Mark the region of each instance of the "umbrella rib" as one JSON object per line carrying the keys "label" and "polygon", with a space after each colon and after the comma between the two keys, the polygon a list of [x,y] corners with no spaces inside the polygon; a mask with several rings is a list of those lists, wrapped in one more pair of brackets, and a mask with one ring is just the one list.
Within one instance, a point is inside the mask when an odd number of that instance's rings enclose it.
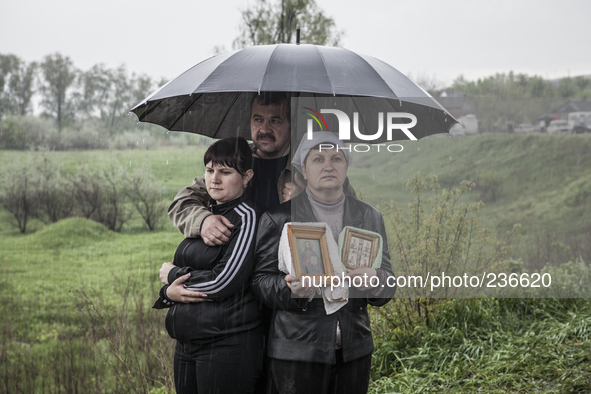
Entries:
{"label": "umbrella rib", "polygon": [[227,109],[223,115],[214,135],[214,139],[221,127],[224,123],[229,114],[234,106],[238,100],[238,99],[243,92],[238,92],[238,94],[234,95],[234,99],[233,97],[231,104],[227,107]]}
{"label": "umbrella rib", "polygon": [[272,59],[279,46],[278,44],[274,44],[275,47],[271,53],[267,62],[267,65],[263,74],[263,78],[261,78],[261,80],[260,84],[258,88],[258,94],[260,95],[261,90],[264,83],[266,79],[267,73],[269,70],[271,63],[271,57]]}
{"label": "umbrella rib", "polygon": [[325,72],[331,88],[333,96],[335,96],[336,95],[333,82],[332,81],[328,72],[327,65],[324,57],[322,53],[319,49],[318,46],[313,47],[315,48],[319,55],[322,62],[323,63]]}
{"label": "umbrella rib", "polygon": [[[380,73],[378,73],[372,65],[365,59],[357,53],[345,48],[342,48],[345,50],[352,53],[353,54],[358,57],[365,63],[369,66],[371,70],[373,70],[376,75],[382,80],[384,84],[391,92],[394,97],[389,97],[392,98],[398,98],[398,96],[393,90]],[[373,96],[376,97],[378,96]]]}
{"label": "umbrella rib", "polygon": [[[175,125],[179,122],[181,118],[183,118],[186,112],[186,110],[185,110],[173,121],[169,129],[170,130],[172,130]],[[191,108],[195,103],[203,94],[204,93],[202,93],[195,94],[196,98],[187,106],[187,109]],[[190,94],[189,97],[190,97],[194,94]],[[179,131],[183,131],[185,130],[181,130]]]}
{"label": "umbrella rib", "polygon": [[[141,122],[142,121],[158,107],[160,104],[162,100],[161,98],[157,103],[150,108],[147,108],[142,115],[142,117],[140,120],[138,115],[138,118]],[[148,100],[147,102],[146,100],[145,105],[148,106],[149,104]]]}

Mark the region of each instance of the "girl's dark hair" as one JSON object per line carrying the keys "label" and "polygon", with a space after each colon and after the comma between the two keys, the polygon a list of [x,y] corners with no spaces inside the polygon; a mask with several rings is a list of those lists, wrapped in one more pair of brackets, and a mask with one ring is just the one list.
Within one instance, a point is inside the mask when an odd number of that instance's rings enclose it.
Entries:
{"label": "girl's dark hair", "polygon": [[230,167],[235,169],[243,176],[252,166],[252,151],[245,139],[241,137],[231,137],[229,138],[221,139],[210,146],[204,154],[204,166],[211,162],[214,165],[220,165]]}

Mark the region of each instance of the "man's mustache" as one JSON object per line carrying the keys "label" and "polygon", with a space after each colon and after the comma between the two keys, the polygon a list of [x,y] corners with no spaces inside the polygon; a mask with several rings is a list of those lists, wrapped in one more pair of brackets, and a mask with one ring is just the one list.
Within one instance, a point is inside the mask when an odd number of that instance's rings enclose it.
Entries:
{"label": "man's mustache", "polygon": [[273,134],[271,133],[259,133],[257,136],[257,141],[264,138],[268,139],[274,142],[276,140]]}

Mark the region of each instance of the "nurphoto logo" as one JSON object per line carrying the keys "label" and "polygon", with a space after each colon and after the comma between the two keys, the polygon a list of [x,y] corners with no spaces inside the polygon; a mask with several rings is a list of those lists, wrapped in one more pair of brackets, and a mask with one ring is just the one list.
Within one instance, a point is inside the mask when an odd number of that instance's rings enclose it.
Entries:
{"label": "nurphoto logo", "polygon": [[[329,129],[325,117],[321,114],[331,114],[337,117],[338,125],[338,136],[341,141],[346,142],[351,141],[351,131],[353,131],[355,139],[370,142],[370,144],[353,144],[345,148],[336,147],[338,149],[346,149],[350,151],[361,152],[367,152],[376,147],[379,153],[381,147],[385,147],[390,152],[402,152],[403,146],[399,144],[381,144],[371,143],[371,141],[383,140],[384,130],[386,134],[387,141],[393,141],[393,132],[399,130],[403,132],[410,140],[416,141],[418,140],[410,129],[417,125],[417,119],[415,115],[405,112],[377,112],[377,131],[360,130],[359,112],[353,112],[353,123],[347,113],[338,109],[320,109],[320,113],[311,107],[303,107],[304,113],[310,117],[307,121],[307,137],[310,141],[313,137],[314,127],[315,123],[321,131],[334,131]],[[330,149],[334,148],[333,144],[321,144],[320,149]],[[407,120],[410,122],[400,123],[396,123],[395,120]]]}

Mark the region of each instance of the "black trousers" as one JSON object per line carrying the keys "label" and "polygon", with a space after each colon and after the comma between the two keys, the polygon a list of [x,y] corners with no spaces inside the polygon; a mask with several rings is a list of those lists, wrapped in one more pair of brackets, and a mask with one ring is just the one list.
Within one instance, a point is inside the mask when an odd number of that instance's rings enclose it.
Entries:
{"label": "black trousers", "polygon": [[260,327],[254,330],[229,336],[200,346],[191,346],[183,345],[177,342],[174,358],[174,376],[176,392],[180,394],[232,394],[241,393],[248,394],[255,393],[255,387],[261,374],[263,350],[263,333]]}
{"label": "black trousers", "polygon": [[271,370],[276,387],[279,394],[367,394],[371,365],[371,354],[359,359],[344,363],[341,350],[336,350],[337,364],[328,364],[271,359]]}

